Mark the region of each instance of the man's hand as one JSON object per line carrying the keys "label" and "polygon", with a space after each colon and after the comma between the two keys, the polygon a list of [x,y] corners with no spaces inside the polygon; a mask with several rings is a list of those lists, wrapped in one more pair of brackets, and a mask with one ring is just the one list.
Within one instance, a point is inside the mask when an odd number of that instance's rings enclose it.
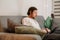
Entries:
{"label": "man's hand", "polygon": [[44,29],[42,29],[43,34],[44,33],[46,33],[48,32]]}
{"label": "man's hand", "polygon": [[52,31],[50,29],[46,28],[46,31],[50,33]]}

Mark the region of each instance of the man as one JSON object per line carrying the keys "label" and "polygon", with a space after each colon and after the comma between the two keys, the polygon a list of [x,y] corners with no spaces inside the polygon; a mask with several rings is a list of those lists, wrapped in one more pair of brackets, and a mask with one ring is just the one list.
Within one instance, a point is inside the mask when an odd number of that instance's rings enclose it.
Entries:
{"label": "man", "polygon": [[36,29],[42,32],[43,33],[47,33],[47,30],[49,32],[51,31],[47,28],[45,29],[41,29],[38,22],[35,20],[35,18],[37,15],[37,8],[33,7],[30,7],[28,10],[27,14],[28,16],[23,19],[22,22],[23,25],[31,26]]}

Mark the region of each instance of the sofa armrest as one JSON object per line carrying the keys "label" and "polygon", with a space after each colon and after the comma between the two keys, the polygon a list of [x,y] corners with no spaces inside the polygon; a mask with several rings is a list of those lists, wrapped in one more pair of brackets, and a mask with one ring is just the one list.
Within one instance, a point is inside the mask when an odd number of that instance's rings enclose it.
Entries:
{"label": "sofa armrest", "polygon": [[5,33],[0,33],[0,40],[41,40],[41,37],[37,35],[33,35],[29,34],[31,35],[27,34],[17,34]]}

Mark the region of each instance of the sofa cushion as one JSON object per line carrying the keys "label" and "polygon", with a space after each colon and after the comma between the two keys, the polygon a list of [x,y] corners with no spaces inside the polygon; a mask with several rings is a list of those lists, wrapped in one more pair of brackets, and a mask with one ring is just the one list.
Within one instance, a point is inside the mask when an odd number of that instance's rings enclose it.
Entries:
{"label": "sofa cushion", "polygon": [[16,23],[9,19],[7,19],[7,21],[8,29],[12,32],[16,31],[15,30],[15,27],[20,25]]}
{"label": "sofa cushion", "polygon": [[22,34],[37,34],[41,36],[42,36],[46,33],[41,32],[41,31],[30,26],[31,27],[25,26],[19,25],[21,26],[15,27],[15,33]]}
{"label": "sofa cushion", "polygon": [[21,25],[19,24],[18,24],[9,19],[7,19],[8,28],[13,28],[14,29],[16,25]]}
{"label": "sofa cushion", "polygon": [[48,16],[44,23],[45,28],[47,28],[51,29],[52,23],[53,22],[51,18],[51,17]]}
{"label": "sofa cushion", "polygon": [[9,19],[18,24],[20,23],[21,25],[21,18],[24,16],[0,16],[1,21],[2,25],[4,28],[8,28],[7,23],[7,19]]}
{"label": "sofa cushion", "polygon": [[16,27],[15,30],[16,33],[20,33],[27,34],[33,34],[37,32],[31,27]]}

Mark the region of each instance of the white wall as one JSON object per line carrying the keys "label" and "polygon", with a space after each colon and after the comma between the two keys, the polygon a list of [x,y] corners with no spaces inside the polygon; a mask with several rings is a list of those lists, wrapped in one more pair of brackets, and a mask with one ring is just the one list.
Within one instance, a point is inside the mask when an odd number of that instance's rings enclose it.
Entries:
{"label": "white wall", "polygon": [[38,8],[38,15],[40,15],[44,16],[45,19],[48,15],[49,17],[52,11],[52,0],[26,0],[28,1],[24,0],[23,1],[22,10],[22,14],[20,15],[26,15],[27,13],[27,11],[29,7],[34,6]]}
{"label": "white wall", "polygon": [[19,11],[18,5],[18,1],[16,0],[0,0],[0,15],[18,15]]}
{"label": "white wall", "polygon": [[50,16],[52,9],[52,0],[0,0],[0,15],[15,15],[13,16],[20,15],[26,15],[27,13],[28,8],[32,6],[34,6],[38,8],[38,15],[40,15],[44,16],[45,19],[47,16]]}

